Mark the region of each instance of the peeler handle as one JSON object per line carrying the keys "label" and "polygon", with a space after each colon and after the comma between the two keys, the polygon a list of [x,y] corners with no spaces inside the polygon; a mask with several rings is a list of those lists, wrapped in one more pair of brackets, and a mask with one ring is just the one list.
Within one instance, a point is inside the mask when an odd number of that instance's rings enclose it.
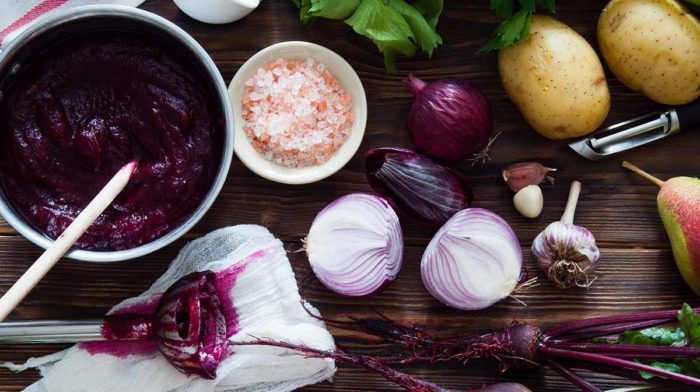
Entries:
{"label": "peeler handle", "polygon": [[684,129],[700,126],[700,98],[694,102],[676,108],[676,110],[681,128]]}

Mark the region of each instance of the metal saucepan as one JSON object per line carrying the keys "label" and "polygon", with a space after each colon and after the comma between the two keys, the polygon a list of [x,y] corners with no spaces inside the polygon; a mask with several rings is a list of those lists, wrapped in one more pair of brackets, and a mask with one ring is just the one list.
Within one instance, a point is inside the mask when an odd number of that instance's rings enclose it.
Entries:
{"label": "metal saucepan", "polygon": [[[80,7],[54,13],[38,20],[0,51],[0,98],[14,76],[22,72],[24,65],[32,59],[33,55],[60,40],[91,31],[133,31],[147,34],[175,47],[194,64],[199,67],[208,80],[210,89],[215,93],[225,120],[225,134],[220,165],[214,183],[203,201],[187,220],[167,234],[149,243],[132,249],[115,251],[95,251],[76,249],[69,252],[65,256],[73,259],[97,262],[109,262],[131,259],[151,253],[173,242],[193,227],[202,217],[210,207],[219,193],[227,176],[232,157],[233,147],[233,112],[226,86],[215,64],[203,48],[189,35],[183,30],[167,20],[149,12],[129,7],[101,5]],[[12,207],[0,191],[0,213],[9,224],[26,238],[42,248],[47,248],[53,241],[27,223]]]}

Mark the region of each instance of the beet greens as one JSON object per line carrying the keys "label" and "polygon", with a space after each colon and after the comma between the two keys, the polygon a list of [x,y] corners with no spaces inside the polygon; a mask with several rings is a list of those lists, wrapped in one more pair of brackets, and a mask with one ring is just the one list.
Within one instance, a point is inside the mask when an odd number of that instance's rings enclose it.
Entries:
{"label": "beet greens", "polygon": [[[447,391],[438,386],[415,379],[390,367],[422,362],[458,361],[465,363],[471,359],[490,359],[496,362],[500,371],[547,366],[586,392],[596,392],[601,390],[577,374],[573,369],[585,369],[635,380],[680,386],[700,387],[700,313],[685,303],[681,310],[643,312],[592,318],[561,323],[546,329],[516,322],[504,329],[480,335],[468,334],[449,336],[439,336],[420,326],[397,323],[383,316],[375,319],[322,320],[331,326],[368,333],[401,347],[400,353],[392,357],[379,358],[345,353],[339,350],[326,352],[279,342],[260,340],[248,344],[264,344],[294,349],[309,357],[333,358],[342,363],[354,364],[376,372],[410,391]],[[677,320],[681,327],[659,327]]]}

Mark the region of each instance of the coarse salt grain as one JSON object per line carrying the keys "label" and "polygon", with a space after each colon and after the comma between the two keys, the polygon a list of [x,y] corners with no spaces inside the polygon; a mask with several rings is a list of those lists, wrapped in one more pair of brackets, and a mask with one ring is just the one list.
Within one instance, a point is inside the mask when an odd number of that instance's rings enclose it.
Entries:
{"label": "coarse salt grain", "polygon": [[301,167],[321,164],[329,160],[345,141],[351,131],[353,120],[351,95],[342,88],[337,80],[328,72],[323,64],[310,58],[304,61],[298,60],[276,59],[259,68],[251,78],[245,82],[242,111],[246,135],[254,148],[266,158],[280,165],[290,167]]}

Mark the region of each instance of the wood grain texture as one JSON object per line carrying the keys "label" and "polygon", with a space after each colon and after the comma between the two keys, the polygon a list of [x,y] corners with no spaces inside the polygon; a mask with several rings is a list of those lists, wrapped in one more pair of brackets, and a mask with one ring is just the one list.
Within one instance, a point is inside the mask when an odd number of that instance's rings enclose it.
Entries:
{"label": "wood grain texture", "polygon": [[[497,22],[486,0],[471,1],[448,0],[438,28],[445,42],[429,60],[424,55],[398,62],[399,75],[385,75],[382,58],[371,43],[355,35],[348,26],[338,22],[318,21],[304,27],[298,20],[297,12],[289,0],[263,0],[259,9],[240,22],[221,26],[205,25],[183,15],[169,0],[147,0],[142,7],[172,20],[196,38],[212,56],[227,83],[245,60],[269,44],[287,40],[307,40],[329,47],[347,59],[360,75],[367,93],[369,113],[365,140],[355,158],[339,173],[319,183],[302,186],[276,184],[257,177],[235,158],[227,182],[213,208],[187,238],[191,239],[223,226],[245,223],[263,224],[285,241],[289,251],[297,250],[316,213],[332,199],[354,191],[370,192],[364,173],[363,152],[378,146],[411,146],[405,123],[411,98],[401,81],[410,71],[429,80],[454,75],[469,78],[485,91],[494,109],[496,130],[502,132],[487,164],[473,168],[465,164],[458,168],[471,177],[476,196],[475,206],[492,209],[511,223],[522,243],[528,269],[542,280],[540,286],[516,294],[527,306],[510,299],[481,312],[460,312],[441,305],[423,289],[418,271],[421,254],[434,231],[403,221],[406,243],[405,265],[397,281],[385,291],[371,298],[353,299],[336,296],[312,279],[302,293],[328,317],[372,317],[375,309],[400,321],[425,324],[439,332],[480,331],[506,326],[515,319],[544,326],[568,319],[644,309],[678,308],[682,302],[699,303],[678,274],[656,208],[656,187],[618,167],[622,157],[663,178],[700,173],[700,139],[691,131],[602,162],[590,163],[569,150],[564,143],[546,140],[530,129],[500,87],[495,55],[474,55]],[[185,242],[185,238],[159,252],[135,261],[102,265],[62,260],[10,317],[15,320],[96,318],[122,299],[139,294],[158,277]],[[601,245],[603,258],[599,280],[589,290],[558,291],[534,269],[528,248],[533,238],[550,222],[559,219],[571,179],[582,180],[583,190],[575,222],[592,230]],[[458,363],[407,367],[406,371],[457,391],[503,380],[517,380],[537,391],[572,391],[577,389],[549,370],[500,375],[492,362],[474,362],[464,366]],[[512,193],[501,183],[500,171],[506,164],[523,160],[535,160],[558,168],[556,185],[543,187],[546,207],[540,219],[528,220],[518,216],[511,204]],[[0,292],[5,292],[41,252],[0,219]],[[595,22],[606,1],[559,0],[557,16],[594,44]],[[333,384],[323,383],[306,389],[312,391],[396,391],[393,385],[362,370],[341,366]],[[628,90],[610,75],[609,81],[613,105],[607,123],[612,123],[656,109],[656,105]],[[340,346],[365,353],[386,354],[390,349],[358,334],[332,329]],[[62,347],[41,346],[0,346],[0,361],[18,361],[52,352]],[[0,368],[0,391],[17,391],[39,378],[35,372],[15,374]],[[598,374],[584,373],[591,382],[604,389],[627,385],[625,381]],[[310,272],[306,258],[300,253],[289,253],[299,281]]]}

